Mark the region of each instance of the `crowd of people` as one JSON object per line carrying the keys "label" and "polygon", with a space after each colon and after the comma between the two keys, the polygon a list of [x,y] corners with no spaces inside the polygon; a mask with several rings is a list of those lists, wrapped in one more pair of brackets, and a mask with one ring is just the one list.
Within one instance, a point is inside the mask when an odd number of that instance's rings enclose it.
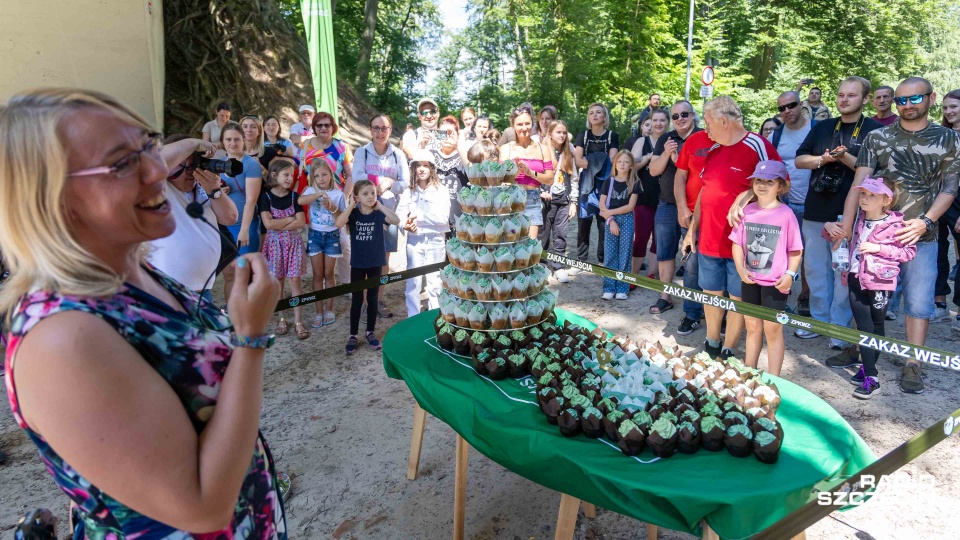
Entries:
{"label": "crowd of people", "polygon": [[[530,232],[549,251],[567,255],[569,223],[576,217],[576,242],[568,251],[581,261],[591,260],[590,239],[596,238],[595,261],[618,271],[646,272],[648,254],[652,259],[648,276],[666,281],[682,276],[684,286],[806,316],[883,335],[885,320],[896,320],[902,303],[910,342],[923,344],[930,321],[949,320],[949,235],[960,240],[960,205],[951,201],[957,182],[955,129],[960,112],[958,91],[944,96],[942,126],[929,122],[928,110],[936,98],[927,80],[915,78],[873,90],[868,80],[850,76],[836,88],[836,117],[816,86],[800,97],[810,78],[777,96],[776,114],[749,132],[737,103],[725,95],[707,103],[701,117],[688,100],[666,105],[653,93],[624,144],[602,102],[587,106],[584,126],[571,130],[555,106],[524,103],[512,111],[501,133],[487,117],[466,106],[458,117],[442,114],[437,101],[424,97],[416,105],[418,125],[408,124],[398,147],[389,142],[394,130],[389,116],[380,114],[370,119],[369,143],[355,150],[338,137],[334,116],[303,104],[287,139],[277,118],[244,117],[239,125],[231,122],[229,104],[219,104],[216,118],[203,126],[202,140],[215,142],[216,151],[243,164],[243,174],[222,176],[222,187],[210,190],[210,173],[194,172],[211,198],[226,194],[209,218],[224,224],[240,253],[262,250],[277,280],[290,280],[292,294],[300,294],[309,257],[315,290],[384,274],[404,235],[409,269],[443,261],[445,244],[462,212],[456,195],[467,183],[466,165],[488,159],[515,160],[519,170],[517,183],[525,189]],[[766,335],[770,372],[779,374],[784,350],[782,327],[683,299],[683,316],[675,332],[684,337],[705,326],[704,350],[715,356],[730,357],[746,328],[746,359],[755,366]],[[376,319],[394,316],[383,301],[383,286],[353,294],[346,354],[357,351],[360,319],[366,309],[366,344],[377,350]],[[839,352],[825,361],[830,367],[864,366],[854,379],[857,397],[868,398],[880,389],[875,354],[831,337],[830,347]],[[408,316],[436,307],[441,284],[436,273],[407,281],[405,295]],[[336,320],[331,300],[316,303],[316,315],[307,323],[299,306],[293,310],[295,334],[301,339]],[[899,382],[903,392],[923,392],[922,370],[909,361]],[[635,286],[607,278],[599,294],[603,300],[625,300]],[[647,311],[659,315],[674,308],[674,297],[664,292]],[[578,271],[548,263],[557,282],[568,283]],[[211,227],[191,227],[212,246]],[[835,262],[840,249],[849,251],[849,269]],[[820,337],[808,328],[794,331],[801,340]],[[193,285],[208,274],[209,264],[193,272]],[[868,211],[869,197],[890,198]],[[279,319],[276,334],[288,333],[286,318]],[[877,114],[868,118],[862,111],[871,100]],[[795,288],[796,304],[787,306],[787,298]],[[179,169],[186,178],[191,171],[188,161]],[[230,267],[223,273],[230,291]],[[308,228],[305,244],[298,231]],[[953,325],[960,332],[960,314]]]}
{"label": "crowd of people", "polygon": [[[783,311],[793,291],[798,314],[884,336],[884,321],[895,320],[902,304],[908,342],[923,346],[931,322],[949,320],[950,236],[960,241],[959,89],[942,97],[942,122],[931,121],[929,112],[938,97],[928,80],[917,77],[873,90],[869,81],[852,75],[838,85],[834,117],[818,87],[800,96],[809,79],[777,96],[775,116],[749,132],[737,102],[725,95],[707,102],[701,114],[683,99],[665,107],[655,93],[637,119],[636,133],[623,143],[603,103],[590,104],[582,127],[565,122],[556,106],[519,105],[502,131],[469,106],[456,118],[427,97],[417,104],[418,126],[408,125],[399,147],[391,143],[392,118],[377,113],[369,120],[369,143],[355,150],[340,138],[335,117],[308,104],[299,107],[300,122],[285,128],[278,117],[249,115],[233,122],[229,103],[221,103],[198,137],[175,133],[164,139],[135,112],[102,93],[52,89],[17,95],[0,110],[0,235],[10,275],[0,292],[0,309],[10,314],[5,377],[15,420],[34,442],[59,485],[80,509],[87,536],[174,534],[176,530],[286,538],[280,478],[259,429],[264,350],[290,330],[285,316],[268,329],[286,280],[295,296],[303,291],[302,279],[311,267],[314,291],[381,276],[402,243],[408,269],[444,261],[444,246],[462,213],[456,196],[467,183],[466,164],[513,159],[525,197],[531,235],[550,251],[590,262],[590,244],[596,229],[595,260],[616,271],[644,271],[648,254],[657,258],[650,275],[670,283],[681,272],[684,286]],[[779,375],[784,360],[784,326],[685,300],[678,335],[689,335],[705,324],[705,352],[730,358],[746,329],[746,363],[756,367],[766,339],[768,371]],[[362,342],[378,350],[377,319],[392,316],[377,285],[352,294],[345,354],[353,355]],[[866,399],[881,391],[877,352],[831,338],[830,368],[861,367],[851,378],[855,397]],[[441,283],[436,273],[407,280],[405,294],[408,317],[437,306]],[[293,309],[293,335],[302,340],[337,320],[332,299],[315,303],[313,317]],[[899,379],[902,392],[917,394],[925,390],[919,362],[907,361]],[[625,281],[603,279],[602,300],[626,300],[631,288]],[[660,315],[674,307],[673,297],[662,293],[648,312]],[[223,274],[225,306],[213,305],[212,280]],[[578,279],[576,270],[549,264],[559,283]],[[577,245],[568,247],[567,234],[576,215]],[[797,329],[796,338],[818,339],[813,330]],[[863,109],[871,99],[877,114],[868,118]]]}

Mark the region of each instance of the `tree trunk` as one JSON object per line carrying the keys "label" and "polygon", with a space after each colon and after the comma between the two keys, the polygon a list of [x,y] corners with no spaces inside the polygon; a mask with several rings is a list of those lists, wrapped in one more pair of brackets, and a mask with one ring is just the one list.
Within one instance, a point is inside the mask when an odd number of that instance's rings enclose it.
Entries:
{"label": "tree trunk", "polygon": [[168,133],[183,133],[198,135],[202,124],[213,117],[217,103],[227,101],[233,108],[233,117],[237,119],[244,114],[286,114],[291,124],[296,118],[296,112],[291,108],[313,97],[314,93],[305,40],[282,15],[276,2],[252,0],[207,1],[187,0],[164,0],[163,5],[165,52],[165,128]]}
{"label": "tree trunk", "polygon": [[530,74],[523,52],[523,41],[521,37],[520,28],[518,22],[518,17],[512,1],[509,9],[510,16],[513,21],[516,49],[516,54],[518,66],[523,73],[524,77],[524,84],[525,96],[530,96]]}
{"label": "tree trunk", "polygon": [[378,4],[380,0],[365,0],[364,23],[365,27],[361,38],[361,42],[358,54],[356,79],[355,84],[356,89],[362,94],[366,92],[366,88],[368,83],[370,60],[372,50],[376,31]]}

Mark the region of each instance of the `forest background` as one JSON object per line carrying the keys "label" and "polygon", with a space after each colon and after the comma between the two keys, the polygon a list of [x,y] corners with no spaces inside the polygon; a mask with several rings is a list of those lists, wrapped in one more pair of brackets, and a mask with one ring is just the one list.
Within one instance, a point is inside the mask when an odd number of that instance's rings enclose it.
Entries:
{"label": "forest background", "polygon": [[[684,98],[689,0],[468,0],[465,29],[447,37],[439,0],[332,0],[337,77],[375,108],[391,115],[397,128],[412,120],[416,101],[425,94],[438,100],[444,114],[457,113],[466,104],[491,117],[497,127],[505,128],[508,113],[521,102],[557,106],[563,118],[580,128],[588,105],[598,100],[610,107],[613,127],[625,135],[631,118],[645,106],[650,93],[659,91],[665,104]],[[774,113],[776,96],[806,77],[813,78],[833,111],[837,85],[846,76],[859,74],[876,85],[891,85],[908,76],[921,75],[930,79],[939,95],[960,87],[960,0],[900,0],[844,0],[826,3],[792,0],[697,0],[695,4],[691,99],[699,109],[703,101],[698,97],[700,70],[710,61],[716,69],[715,93],[732,95],[743,109],[747,126],[753,129]],[[209,17],[199,17],[180,0],[166,0],[164,10],[167,21],[168,95],[199,110],[189,123],[210,115],[214,101],[225,96],[240,102],[241,109],[254,110],[273,107],[264,85],[309,84],[308,76],[293,73],[307,64],[300,0],[229,0],[209,3]],[[171,65],[171,58],[198,56],[197,45],[206,39],[205,47],[234,48],[238,73],[217,73],[205,81],[200,71]],[[240,58],[253,50],[263,51],[258,61]],[[249,31],[265,33],[255,45]],[[208,63],[209,52],[193,63]],[[192,96],[183,95],[185,86],[192,90]]]}

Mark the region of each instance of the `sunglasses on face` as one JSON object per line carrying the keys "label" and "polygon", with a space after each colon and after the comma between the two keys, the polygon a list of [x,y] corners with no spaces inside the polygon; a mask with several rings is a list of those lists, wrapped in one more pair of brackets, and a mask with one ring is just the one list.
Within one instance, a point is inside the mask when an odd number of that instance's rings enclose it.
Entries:
{"label": "sunglasses on face", "polygon": [[777,110],[782,113],[783,112],[787,110],[792,110],[801,104],[797,101],[795,101],[781,106],[779,105],[777,106]]}
{"label": "sunglasses on face", "polygon": [[924,94],[919,94],[908,96],[899,96],[894,98],[895,103],[899,106],[906,106],[909,100],[910,104],[916,105],[921,103],[925,97],[931,95],[932,91]]}
{"label": "sunglasses on face", "polygon": [[690,117],[692,113],[685,111],[686,112],[676,113],[672,114],[671,118],[675,121],[681,118],[686,118]]}
{"label": "sunglasses on face", "polygon": [[327,129],[332,128],[332,124],[328,123],[319,123],[315,126],[319,129]]}
{"label": "sunglasses on face", "polygon": [[420,112],[421,117],[422,116],[429,116],[436,115],[438,111],[436,110],[438,109],[426,109]]}

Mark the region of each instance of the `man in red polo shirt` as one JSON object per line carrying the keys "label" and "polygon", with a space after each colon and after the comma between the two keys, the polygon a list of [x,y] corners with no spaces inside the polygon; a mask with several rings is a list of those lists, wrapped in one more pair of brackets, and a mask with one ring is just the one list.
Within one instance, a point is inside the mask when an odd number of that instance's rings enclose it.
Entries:
{"label": "man in red polo shirt", "polygon": [[[728,238],[732,230],[727,220],[729,210],[739,195],[751,186],[749,178],[759,161],[781,160],[774,147],[765,139],[754,133],[748,132],[743,126],[741,109],[730,96],[720,96],[706,104],[704,111],[705,130],[715,143],[708,151],[701,175],[703,186],[683,246],[684,251],[688,248],[698,251],[699,283],[705,292],[720,296],[726,289],[731,299],[740,300],[742,282],[732,257],[732,243]],[[708,332],[704,350],[712,356],[727,358],[734,355],[733,351],[743,330],[743,316],[735,313],[728,314],[725,340],[721,349],[720,331],[724,310],[718,307],[704,305]]]}
{"label": "man in red polo shirt", "polygon": [[[678,210],[678,219],[681,229],[681,238],[686,236],[702,186],[701,175],[708,151],[714,142],[705,131],[697,131],[688,137],[680,152],[676,163],[677,169],[675,177],[674,192]],[[685,299],[682,304],[685,315],[678,326],[677,333],[682,336],[688,335],[700,328],[704,313],[702,304],[694,301]],[[692,255],[687,258],[684,268],[683,286],[691,289],[701,290],[698,277],[698,256]]]}

